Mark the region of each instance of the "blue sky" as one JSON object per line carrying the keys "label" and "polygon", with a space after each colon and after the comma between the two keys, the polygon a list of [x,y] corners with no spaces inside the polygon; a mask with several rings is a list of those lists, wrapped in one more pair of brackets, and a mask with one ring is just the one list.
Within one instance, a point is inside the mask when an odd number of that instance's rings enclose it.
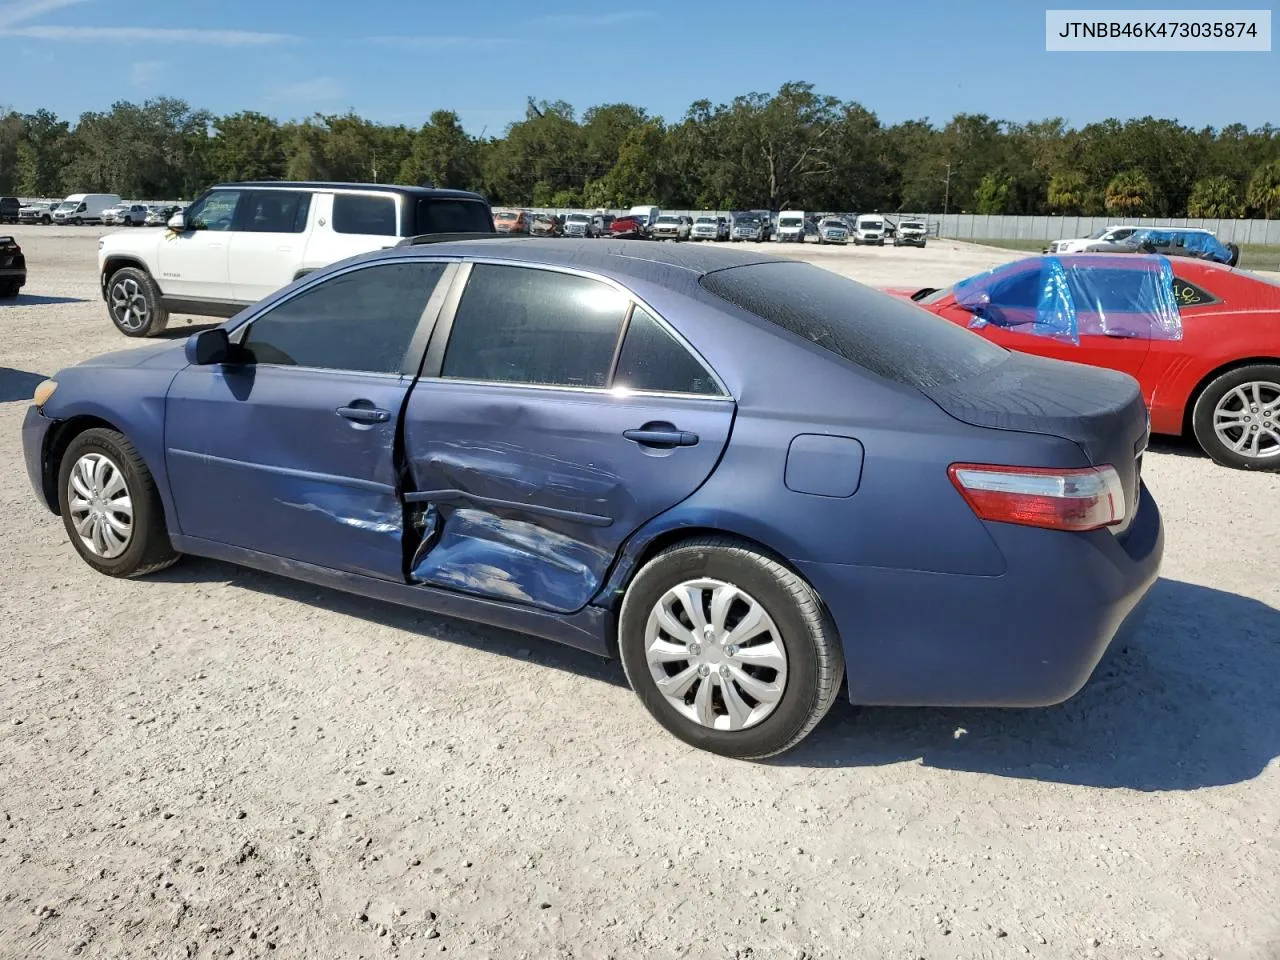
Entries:
{"label": "blue sky", "polygon": [[220,114],[248,108],[284,118],[348,109],[383,122],[420,124],[433,109],[455,109],[470,132],[500,133],[508,122],[522,118],[527,97],[568,101],[580,111],[593,104],[625,100],[674,121],[698,98],[722,103],[743,92],[774,90],[787,80],[810,80],[820,92],[860,102],[888,123],[925,116],[939,122],[962,110],[1017,121],[1061,115],[1076,125],[1105,117],[1163,116],[1196,126],[1277,122],[1275,91],[1280,88],[1280,53],[1047,54],[1044,49],[1044,4],[1015,0],[874,3],[827,0],[613,0],[609,3],[501,0],[441,3],[430,0],[225,0],[201,4],[168,0],[0,0],[0,48],[6,61],[0,105],[26,112],[44,106],[69,119],[119,100],[173,95]]}

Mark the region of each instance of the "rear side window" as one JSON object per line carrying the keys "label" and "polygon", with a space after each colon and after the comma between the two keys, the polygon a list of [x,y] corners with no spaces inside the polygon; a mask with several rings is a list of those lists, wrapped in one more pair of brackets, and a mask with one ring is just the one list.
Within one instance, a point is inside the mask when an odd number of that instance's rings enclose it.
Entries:
{"label": "rear side window", "polygon": [[711,375],[697,358],[649,313],[637,305],[634,310],[625,336],[612,386],[638,391],[708,395],[719,395],[721,391]]}
{"label": "rear side window", "polygon": [[393,197],[350,194],[334,194],[332,221],[334,231],[338,233],[380,236],[396,236],[396,203]]}
{"label": "rear side window", "polygon": [[529,384],[600,388],[606,386],[629,298],[607,284],[584,277],[540,269],[476,263],[456,312],[440,375],[447,378]]}
{"label": "rear side window", "polygon": [[706,290],[745,310],[880,376],[922,389],[956,382],[977,374],[1000,362],[1008,354],[1004,349],[913,304],[899,300],[821,268],[798,262],[770,262],[720,270],[704,276],[700,282]]}
{"label": "rear side window", "polygon": [[425,197],[418,200],[416,224],[412,233],[419,234],[450,233],[493,233],[493,224],[489,208],[481,201],[453,198]]}
{"label": "rear side window", "polygon": [[247,232],[274,233],[300,233],[305,232],[312,194],[306,192],[278,191],[253,191],[241,205],[239,213],[240,222],[236,229]]}
{"label": "rear side window", "polygon": [[408,350],[430,296],[444,272],[444,263],[399,262],[379,264],[333,276],[276,306],[253,321],[241,345],[254,362],[353,371],[394,374],[404,370]]}

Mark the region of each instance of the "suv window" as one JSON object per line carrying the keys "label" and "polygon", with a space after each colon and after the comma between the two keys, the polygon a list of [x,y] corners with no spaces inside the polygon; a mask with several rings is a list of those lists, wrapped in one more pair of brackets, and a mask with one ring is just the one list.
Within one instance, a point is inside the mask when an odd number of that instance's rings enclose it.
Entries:
{"label": "suv window", "polygon": [[213,192],[190,208],[187,215],[187,228],[195,230],[226,231],[231,229],[236,209],[242,194],[238,191],[223,190]]}
{"label": "suv window", "polygon": [[439,233],[494,233],[493,222],[487,205],[476,200],[442,197],[422,197],[416,203],[416,222],[413,232],[417,235]]}
{"label": "suv window", "polygon": [[698,359],[647,311],[637,305],[628,325],[612,385],[638,391],[718,395],[720,391],[713,377]]}
{"label": "suv window", "polygon": [[924,389],[966,379],[1004,360],[1007,351],[968,330],[917,307],[813,265],[797,262],[770,262],[718,270],[703,277],[700,284],[711,293],[791,333],[887,379]]}
{"label": "suv window", "polygon": [[338,233],[380,236],[397,236],[397,231],[395,199],[391,196],[378,196],[351,194],[334,194],[332,221],[333,230]]}
{"label": "suv window", "polygon": [[377,264],[334,276],[281,303],[253,321],[241,345],[251,362],[382,373],[400,373],[405,367],[407,352],[427,303],[444,270],[443,263],[397,262]]}
{"label": "suv window", "polygon": [[605,387],[629,298],[601,281],[537,268],[476,264],[457,310],[440,375],[447,378],[577,387]]}
{"label": "suv window", "polygon": [[241,207],[236,230],[248,232],[273,233],[301,233],[305,231],[311,202],[311,194],[307,192],[272,190],[250,192]]}

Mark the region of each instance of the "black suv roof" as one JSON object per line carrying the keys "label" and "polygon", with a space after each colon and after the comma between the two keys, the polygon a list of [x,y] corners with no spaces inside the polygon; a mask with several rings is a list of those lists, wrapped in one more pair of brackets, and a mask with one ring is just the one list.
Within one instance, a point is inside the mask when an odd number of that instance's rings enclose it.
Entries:
{"label": "black suv roof", "polygon": [[379,184],[323,181],[237,181],[214,184],[210,189],[227,188],[268,188],[320,190],[341,189],[381,192],[411,196],[429,196],[462,198],[486,200],[481,194],[469,191],[440,188],[391,184]]}

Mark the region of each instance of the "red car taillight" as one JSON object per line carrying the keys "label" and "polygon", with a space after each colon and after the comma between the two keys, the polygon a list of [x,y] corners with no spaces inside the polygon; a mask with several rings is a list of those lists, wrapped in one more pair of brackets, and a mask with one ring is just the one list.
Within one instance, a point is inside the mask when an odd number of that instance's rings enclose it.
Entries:
{"label": "red car taillight", "polygon": [[1126,518],[1125,491],[1116,470],[1111,465],[1083,468],[1034,468],[961,463],[951,465],[948,470],[951,481],[980,519],[1059,530],[1082,532],[1119,524]]}

